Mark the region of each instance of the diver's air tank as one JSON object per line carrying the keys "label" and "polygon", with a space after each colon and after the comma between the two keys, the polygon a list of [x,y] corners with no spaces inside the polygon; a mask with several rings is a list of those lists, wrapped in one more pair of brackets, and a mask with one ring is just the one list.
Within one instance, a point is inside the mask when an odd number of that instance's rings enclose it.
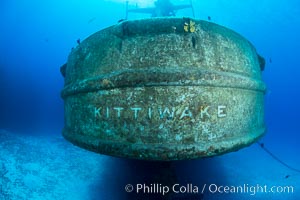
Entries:
{"label": "diver's air tank", "polygon": [[252,45],[240,35],[222,26],[213,23],[187,18],[153,18],[139,20],[125,21],[95,33],[83,41],[70,53],[67,64],[63,70],[65,77],[65,84],[62,94],[65,105],[65,126],[63,130],[63,135],[66,139],[83,148],[103,154],[131,158],[151,160],[174,160],[191,159],[217,155],[236,150],[251,144],[263,135],[265,131],[264,116],[264,95],[266,88],[262,81],[261,74],[260,58]]}

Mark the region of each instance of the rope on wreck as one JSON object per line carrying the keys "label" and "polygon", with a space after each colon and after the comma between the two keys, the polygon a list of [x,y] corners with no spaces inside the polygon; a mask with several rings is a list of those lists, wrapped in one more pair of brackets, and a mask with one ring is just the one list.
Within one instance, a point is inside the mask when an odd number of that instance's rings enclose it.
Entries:
{"label": "rope on wreck", "polygon": [[264,143],[257,142],[258,145],[267,153],[274,159],[289,169],[296,172],[300,173],[300,170],[293,167],[292,167],[280,159],[276,156],[269,150],[264,146]]}

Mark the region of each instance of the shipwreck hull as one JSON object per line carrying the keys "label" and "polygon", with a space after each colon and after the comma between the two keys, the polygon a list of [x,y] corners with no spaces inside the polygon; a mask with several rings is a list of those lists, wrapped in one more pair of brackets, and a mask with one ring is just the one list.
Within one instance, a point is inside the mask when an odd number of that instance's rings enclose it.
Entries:
{"label": "shipwreck hull", "polygon": [[126,21],[97,32],[86,39],[72,51],[64,70],[65,78],[65,84],[62,94],[65,104],[65,126],[62,132],[65,138],[75,144],[86,149],[109,155],[131,158],[153,160],[175,160],[190,159],[218,155],[228,152],[237,150],[254,142],[265,133],[264,116],[264,95],[266,88],[261,79],[261,68],[259,58],[254,47],[244,38],[231,30],[213,23],[186,18],[154,18],[141,20]]}

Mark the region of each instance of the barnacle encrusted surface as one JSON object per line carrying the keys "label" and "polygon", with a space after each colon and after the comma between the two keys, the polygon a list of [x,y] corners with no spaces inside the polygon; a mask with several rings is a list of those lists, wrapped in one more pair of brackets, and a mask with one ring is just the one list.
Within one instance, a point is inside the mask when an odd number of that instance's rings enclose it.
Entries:
{"label": "barnacle encrusted surface", "polygon": [[231,30],[213,23],[186,18],[155,18],[142,20],[126,21],[97,32],[85,40],[70,53],[65,73],[65,86],[62,93],[65,103],[65,127],[63,131],[64,137],[77,145],[96,152],[123,157],[154,160],[170,160],[189,159],[217,155],[236,150],[252,143],[265,133],[263,96],[265,91],[265,86],[261,79],[261,71],[257,54],[255,48],[243,37]]}

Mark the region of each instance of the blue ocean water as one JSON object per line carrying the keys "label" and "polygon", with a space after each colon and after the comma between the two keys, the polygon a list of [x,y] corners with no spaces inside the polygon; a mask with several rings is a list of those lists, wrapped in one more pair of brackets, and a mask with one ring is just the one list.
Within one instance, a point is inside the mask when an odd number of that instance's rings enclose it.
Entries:
{"label": "blue ocean water", "polygon": [[[83,40],[95,32],[112,25],[125,18],[126,0],[77,0],[73,1],[59,0],[19,0],[15,1],[3,0],[0,3],[0,137],[0,199],[131,199],[135,198],[152,199],[192,199],[300,199],[300,174],[284,166],[256,144],[236,152],[212,158],[168,163],[135,161],[116,158],[95,154],[73,146],[61,137],[61,131],[64,125],[64,114],[63,101],[60,96],[64,80],[60,73],[60,66],[65,63],[72,47],[76,47],[78,39]],[[268,130],[265,137],[260,142],[283,162],[296,169],[300,168],[299,150],[300,76],[299,60],[300,50],[300,9],[299,2],[295,0],[253,0],[245,1],[205,0],[201,1],[193,0],[195,18],[211,21],[234,30],[249,40],[266,60],[266,67],[262,74],[268,90],[265,96],[265,119]],[[191,184],[200,188],[214,184],[228,186],[235,185],[258,186],[293,186],[293,192],[282,192],[234,193],[208,192],[196,195],[186,193],[166,197],[159,194],[128,194],[124,189],[127,184],[141,184],[146,183],[150,184],[173,185],[177,183],[184,186]],[[129,0],[129,6],[152,7],[154,0]],[[187,16],[192,17],[191,10],[187,9],[177,13],[178,17]],[[151,15],[137,14],[130,14],[128,19],[147,18]],[[187,4],[188,0],[173,0],[173,4]]]}

